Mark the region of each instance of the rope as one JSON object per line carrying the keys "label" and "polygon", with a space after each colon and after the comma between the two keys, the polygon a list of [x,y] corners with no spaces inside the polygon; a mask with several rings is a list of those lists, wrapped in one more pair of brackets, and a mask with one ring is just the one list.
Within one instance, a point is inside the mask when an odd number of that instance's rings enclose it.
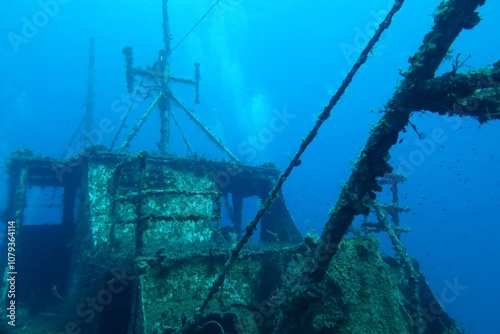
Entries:
{"label": "rope", "polygon": [[[67,148],[70,147],[74,140],[76,136],[83,126],[84,125],[87,118],[87,115],[84,115],[80,123],[75,131],[70,138],[68,145],[66,146]],[[65,152],[60,156],[64,157]]]}
{"label": "rope", "polygon": [[212,141],[228,154],[232,160],[239,163],[239,161],[235,155],[229,150],[215,134],[211,132],[211,131],[187,106],[174,95],[170,94],[171,100],[176,103],[179,107],[185,111],[188,115],[202,130]]}
{"label": "rope", "polygon": [[135,136],[139,130],[142,125],[146,120],[149,116],[161,97],[164,95],[160,92],[155,98],[143,115],[141,118],[136,124],[132,130],[127,137],[127,138],[120,148],[119,147],[118,151],[123,151],[130,143],[130,142]]}
{"label": "rope", "polygon": [[287,178],[291,173],[295,166],[299,165],[300,158],[308,146],[314,139],[318,133],[319,128],[329,117],[333,108],[338,102],[345,91],[352,81],[354,76],[362,65],[367,61],[369,53],[378,41],[383,33],[390,25],[393,16],[398,12],[404,0],[400,0],[395,2],[393,7],[370,40],[349,72],[344,79],[341,85],[318,117],[314,126],[307,136],[303,139],[297,152],[270,192],[267,198],[254,218],[245,228],[245,234],[232,251],[222,271],[214,282],[208,295],[199,310],[200,313],[203,313],[209,302],[222,285],[232,265],[238,257],[240,251],[252,235],[262,217],[277,197],[279,192]]}
{"label": "rope", "polygon": [[221,0],[216,0],[212,5],[204,14],[194,25],[169,52],[168,51],[167,58],[191,33],[206,17],[220,1]]}
{"label": "rope", "polygon": [[114,137],[110,146],[110,150],[113,150],[115,143],[117,140],[120,133],[125,126],[125,124],[127,120],[131,110],[139,93],[139,89],[143,86],[144,78],[145,77],[143,77],[140,83],[138,88],[137,88],[133,98],[125,115],[123,118],[119,128],[118,129]]}
{"label": "rope", "polygon": [[173,112],[170,112],[170,114],[179,132],[184,143],[185,144],[189,154],[193,154],[192,150],[188,142],[186,137],[185,137],[177,120]]}
{"label": "rope", "polygon": [[[203,15],[185,35],[181,39],[166,55],[165,57],[170,56],[175,49],[179,46],[206,17],[221,0],[216,0],[211,6]],[[127,119],[129,115],[139,91],[140,86],[141,87],[144,80],[144,76],[138,89],[137,89],[132,102],[129,107],[120,125],[114,137],[110,147],[111,151],[113,149],[116,142],[121,131],[124,127]],[[174,117],[174,122],[175,122],[180,132],[184,142],[189,152],[192,153],[191,149],[180,128],[177,122]],[[127,145],[130,140],[128,138],[126,142],[118,149],[121,150]],[[228,152],[231,157],[237,161],[237,159],[229,152]]]}

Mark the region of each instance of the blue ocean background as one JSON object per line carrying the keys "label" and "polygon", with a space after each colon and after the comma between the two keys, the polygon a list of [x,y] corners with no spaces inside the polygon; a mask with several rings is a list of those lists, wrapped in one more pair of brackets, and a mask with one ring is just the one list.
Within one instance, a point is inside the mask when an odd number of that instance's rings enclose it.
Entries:
{"label": "blue ocean background", "polygon": [[[181,84],[173,84],[172,88],[222,140],[241,161],[255,166],[271,160],[283,170],[325,105],[348,71],[376,25],[392,5],[392,1],[294,0],[268,1],[221,0],[186,38],[182,39],[213,4],[213,0],[184,1],[169,0],[172,46],[177,46],[171,55],[172,75],[191,78],[194,74],[194,62],[201,62],[200,105],[194,104],[194,89]],[[107,120],[117,129],[124,111],[128,108],[123,47],[129,45],[134,48],[135,64],[143,67],[153,63],[162,47],[161,0],[130,1],[60,0],[55,7],[46,7],[51,1],[1,0],[0,5],[0,89],[0,209],[5,210],[7,177],[3,163],[11,152],[29,147],[40,155],[61,158],[70,157],[79,151],[78,140],[68,147],[69,140],[85,113],[89,38],[95,38],[95,122]],[[412,209],[401,217],[401,224],[412,229],[402,237],[409,255],[417,259],[436,296],[454,319],[472,333],[500,333],[500,246],[500,195],[500,124],[492,121],[482,125],[470,118],[449,118],[425,112],[415,112],[411,120],[426,139],[432,138],[433,130],[443,131],[442,142],[427,147],[411,128],[399,137],[404,140],[390,151],[395,167],[411,159],[412,152],[421,151],[424,158],[410,170],[405,170],[409,179],[400,186],[400,203]],[[413,54],[433,24],[432,15],[440,0],[408,0],[359,73],[284,187],[285,199],[296,223],[304,234],[314,231],[320,234],[330,208],[334,205],[371,128],[381,116],[378,111],[391,96],[401,78],[398,69],[406,69],[408,57]],[[499,61],[500,47],[498,43],[500,3],[489,0],[479,9],[484,21],[471,31],[464,31],[453,46],[453,55],[471,56],[463,70],[478,69]],[[200,154],[213,159],[228,158],[176,108],[175,113],[194,150]],[[131,146],[130,151],[155,151],[159,135],[159,119],[156,111],[148,120]],[[31,210],[27,219],[49,224],[58,210],[35,209],[46,193],[30,192]],[[262,140],[262,133],[278,114],[289,117],[283,128]],[[41,12],[52,14],[27,38],[23,37],[23,25],[37,19]],[[133,108],[125,134],[140,117],[151,101],[146,99]],[[171,152],[182,156],[186,153],[177,130],[172,126]],[[244,211],[246,223],[257,209],[257,201],[248,200]],[[103,135],[98,142],[109,147],[114,135],[114,131]],[[455,282],[463,288],[449,300],[449,286]],[[451,71],[452,61],[442,63],[439,73]],[[389,199],[385,191],[380,199]]]}

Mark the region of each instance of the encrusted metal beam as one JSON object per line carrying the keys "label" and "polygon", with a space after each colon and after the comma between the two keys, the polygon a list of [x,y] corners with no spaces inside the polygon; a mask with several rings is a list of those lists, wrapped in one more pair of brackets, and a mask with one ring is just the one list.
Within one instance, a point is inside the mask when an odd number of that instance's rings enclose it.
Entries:
{"label": "encrusted metal beam", "polygon": [[413,110],[425,110],[437,113],[441,115],[456,116],[469,116],[478,120],[481,124],[493,120],[500,120],[500,63],[491,68],[481,69],[480,70],[457,74],[452,71],[436,78],[424,81],[418,84],[416,88],[416,94],[421,98],[414,101]]}
{"label": "encrusted metal beam", "polygon": [[[311,305],[322,297],[322,284],[328,268],[355,216],[369,213],[371,201],[376,197],[375,192],[381,189],[376,179],[393,171],[388,162],[390,148],[397,143],[399,132],[407,125],[415,103],[420,97],[415,94],[415,86],[419,83],[433,78],[438,67],[446,55],[450,47],[462,30],[471,29],[481,21],[476,9],[484,4],[486,0],[451,0],[442,2],[438,7],[433,28],[425,37],[421,47],[409,60],[411,65],[404,74],[405,78],[397,88],[395,93],[386,105],[384,116],[372,130],[369,138],[354,167],[348,182],[343,186],[339,199],[330,213],[319,241],[312,251],[315,261],[313,268],[304,268],[302,284],[283,304],[275,333],[299,333],[307,330],[311,316]],[[411,330],[416,333],[420,330],[417,324]]]}

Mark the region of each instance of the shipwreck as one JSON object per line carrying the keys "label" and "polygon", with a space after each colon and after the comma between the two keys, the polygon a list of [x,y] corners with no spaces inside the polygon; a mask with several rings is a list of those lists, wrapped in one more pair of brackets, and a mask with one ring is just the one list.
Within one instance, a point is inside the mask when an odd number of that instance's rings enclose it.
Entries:
{"label": "shipwreck", "polygon": [[[481,21],[476,9],[486,0],[445,0],[434,12],[434,26],[411,58],[393,95],[384,107],[382,118],[374,128],[336,204],[331,210],[321,235],[301,235],[288,210],[281,188],[310,144],[376,43],[405,2],[397,0],[328,104],[320,114],[313,129],[303,138],[287,169],[280,171],[272,163],[256,166],[243,165],[192,110],[173,93],[172,85],[176,82],[192,85],[197,103],[199,99],[200,66],[195,64],[193,78],[171,77],[169,58],[171,51],[167,0],[163,0],[164,46],[154,64],[143,68],[135,65],[132,47],[124,47],[128,91],[134,94],[140,81],[152,102],[119,148],[114,147],[120,128],[111,147],[89,146],[72,159],[64,160],[40,156],[29,150],[13,152],[8,160],[8,203],[4,218],[16,224],[17,279],[16,284],[17,327],[2,324],[1,332],[118,334],[217,333],[409,333],[442,334],[461,333],[460,328],[441,306],[399,238],[409,230],[400,224],[407,209],[399,204],[398,186],[405,178],[394,173],[389,163],[389,149],[398,142],[398,135],[408,124],[411,113],[423,110],[441,114],[476,118],[481,124],[500,118],[500,63],[471,72],[463,72],[463,62],[457,58],[453,70],[440,76],[434,74],[448,53],[451,45],[462,30],[474,28]],[[228,160],[215,161],[192,155],[185,157],[169,155],[170,126],[178,124],[172,112],[174,107],[184,111],[207,137],[227,153]],[[60,221],[49,225],[23,225],[29,188],[46,186],[59,194],[62,209]],[[161,119],[159,154],[128,152],[128,146],[152,111],[159,111]],[[94,46],[90,42],[87,111],[79,129],[93,127],[93,80]],[[261,205],[254,219],[245,227],[242,221],[243,199],[254,196],[261,198]],[[395,256],[383,255],[379,249],[378,233],[388,233],[395,250]],[[375,221],[366,219],[362,229],[347,237],[354,216],[374,214]],[[389,187],[394,197],[391,203],[378,203],[376,193],[383,187]],[[221,226],[222,205],[229,208],[231,226]],[[4,307],[10,304],[7,283],[2,292]],[[258,242],[248,242],[260,223]],[[189,151],[189,138],[182,137]]]}

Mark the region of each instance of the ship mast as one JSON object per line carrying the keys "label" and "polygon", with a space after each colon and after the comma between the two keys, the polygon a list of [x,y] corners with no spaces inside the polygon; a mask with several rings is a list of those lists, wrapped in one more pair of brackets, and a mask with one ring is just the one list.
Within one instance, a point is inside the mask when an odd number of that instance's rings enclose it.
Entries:
{"label": "ship mast", "polygon": [[160,111],[160,141],[158,145],[161,154],[165,155],[168,151],[170,136],[170,123],[171,105],[169,95],[170,66],[169,60],[171,52],[169,20],[168,11],[168,0],[162,0],[163,25],[162,23],[163,33],[164,56],[160,56],[160,68],[162,76],[162,95],[158,103],[158,107]]}
{"label": "ship mast", "polygon": [[86,113],[84,119],[84,128],[88,133],[93,129],[94,123],[95,99],[94,77],[95,69],[95,41],[92,36],[89,41],[89,58],[88,67],[87,90],[87,96],[85,104],[86,108]]}
{"label": "ship mast", "polygon": [[[177,77],[171,75],[169,61],[171,54],[180,43],[172,48],[170,42],[171,38],[170,34],[168,8],[168,0],[162,0],[163,24],[162,23],[163,35],[163,48],[159,53],[157,61],[152,65],[145,68],[138,67],[134,67],[133,62],[133,54],[132,47],[126,46],[123,50],[125,57],[127,68],[126,73],[128,92],[133,94],[135,78],[139,77],[141,82],[140,86],[147,82],[147,87],[138,87],[147,90],[142,94],[148,97],[155,96],[153,100],[145,112],[136,125],[132,128],[125,141],[117,151],[123,151],[129,146],[130,142],[136,135],[142,125],[157,105],[160,112],[160,139],[157,144],[161,154],[165,155],[169,153],[170,135],[170,120],[172,120],[181,133],[182,139],[188,150],[191,150],[187,139],[182,132],[180,126],[172,112],[172,103],[185,112],[188,116],[202,131],[206,135],[235,162],[239,162],[236,157],[222,142],[201,120],[186,104],[173,93],[170,86],[172,82],[177,82],[194,86],[195,90],[195,103],[199,104],[199,87],[200,77],[199,63],[195,63],[195,74],[194,79]],[[111,146],[113,149],[114,143],[120,132],[125,126],[127,114],[120,127]],[[195,26],[203,19],[214,6],[212,6],[198,22]],[[181,42],[185,39],[194,28],[194,26],[181,40]]]}

